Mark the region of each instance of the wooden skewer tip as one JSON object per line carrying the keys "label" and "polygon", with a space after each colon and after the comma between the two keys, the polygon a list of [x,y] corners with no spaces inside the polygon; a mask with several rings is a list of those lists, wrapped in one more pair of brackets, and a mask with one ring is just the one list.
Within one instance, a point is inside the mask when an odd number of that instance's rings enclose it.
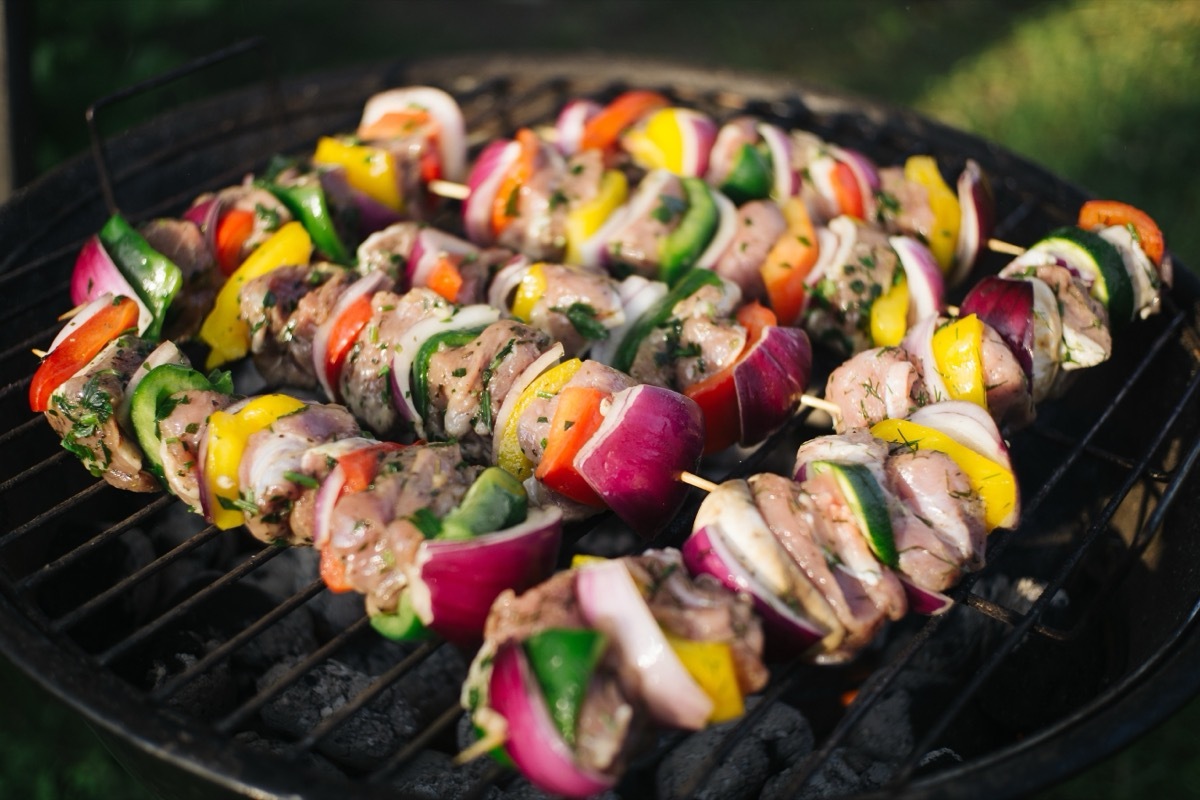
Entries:
{"label": "wooden skewer tip", "polygon": [[1022,255],[1027,249],[995,238],[990,238],[987,242],[988,248],[995,252],[1016,256]]}
{"label": "wooden skewer tip", "polygon": [[717,484],[691,472],[685,471],[681,471],[678,476],[679,480],[684,483],[700,489],[706,492],[711,493],[719,488]]}
{"label": "wooden skewer tip", "polygon": [[831,416],[836,420],[841,418],[841,412],[839,407],[835,404],[825,399],[806,394],[802,396],[800,400],[801,404],[809,407],[815,410],[823,411]]}
{"label": "wooden skewer tip", "polygon": [[31,351],[34,355],[40,359],[44,359],[48,355],[48,351],[41,350],[34,347]]}
{"label": "wooden skewer tip", "polygon": [[470,190],[468,186],[464,184],[438,179],[429,182],[428,187],[429,191],[436,195],[449,199],[460,200],[466,200],[470,195]]}
{"label": "wooden skewer tip", "polygon": [[70,319],[76,316],[88,303],[83,303],[63,313],[57,317],[58,322]]}

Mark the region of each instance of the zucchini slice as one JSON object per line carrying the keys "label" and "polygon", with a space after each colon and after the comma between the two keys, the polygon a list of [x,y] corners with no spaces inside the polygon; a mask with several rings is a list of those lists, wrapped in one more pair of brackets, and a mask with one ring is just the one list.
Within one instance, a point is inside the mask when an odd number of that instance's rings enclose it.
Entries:
{"label": "zucchini slice", "polygon": [[814,461],[808,467],[816,474],[829,473],[834,477],[872,552],[879,561],[886,566],[893,568],[898,567],[898,556],[885,493],[868,468],[860,464],[842,464],[826,461]]}
{"label": "zucchini slice", "polygon": [[1107,307],[1111,325],[1118,326],[1133,319],[1135,310],[1133,285],[1122,258],[1117,248],[1098,234],[1073,227],[1064,227],[1053,231],[1035,244],[1034,248],[1065,260],[1070,267],[1081,273],[1092,277],[1091,295]]}

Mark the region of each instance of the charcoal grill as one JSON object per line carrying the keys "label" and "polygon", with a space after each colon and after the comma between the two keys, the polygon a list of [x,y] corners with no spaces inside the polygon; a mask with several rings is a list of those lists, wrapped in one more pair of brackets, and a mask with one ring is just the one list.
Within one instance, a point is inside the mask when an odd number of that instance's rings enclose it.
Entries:
{"label": "charcoal grill", "polygon": [[[482,796],[512,787],[512,774],[490,763],[451,768],[462,720],[451,684],[463,660],[442,643],[402,648],[374,637],[361,614],[331,600],[301,555],[207,527],[167,497],[123,493],[89,477],[26,406],[33,347],[45,347],[58,329],[74,255],[108,215],[95,161],[82,157],[49,174],[0,209],[0,267],[5,343],[0,353],[0,645],[5,655],[84,716],[130,769],[164,797],[221,795],[324,797]],[[1054,782],[1114,751],[1179,708],[1200,686],[1198,487],[1196,280],[1182,267],[1164,313],[1118,332],[1114,358],[1040,410],[1038,423],[1012,440],[1026,505],[1020,529],[992,536],[987,569],[957,587],[953,612],[893,625],[884,641],[849,666],[774,665],[772,683],[744,721],[701,736],[668,735],[634,764],[618,793],[638,798],[663,789],[655,775],[671,772],[677,793],[768,788],[776,796],[1017,796]],[[1072,218],[1086,193],[1000,148],[904,111],[767,77],[706,71],[647,61],[505,57],[378,65],[239,91],[177,109],[103,143],[114,199],[133,220],[180,212],[196,194],[234,182],[278,152],[304,152],[320,134],[351,129],[368,95],[391,86],[430,82],[460,98],[475,143],[547,120],[564,101],[582,94],[605,100],[628,86],[650,87],[722,119],[744,111],[860,149],[885,164],[928,151],[954,172],[973,157],[994,180],[1000,237],[1021,244]],[[785,464],[797,441],[821,430],[804,417],[745,460],[706,464],[709,477]],[[330,676],[330,661],[361,665],[335,698],[282,726],[272,721],[286,698],[302,698]],[[421,694],[436,700],[385,736],[332,746],[389,715],[397,697]],[[589,547],[632,550],[640,545],[604,532],[578,528],[571,537]],[[762,733],[783,707],[804,714],[781,743]],[[679,545],[695,502],[653,545]],[[898,696],[908,728],[892,733]],[[978,274],[998,268],[1000,257],[988,257]],[[263,653],[287,650],[271,667]]]}

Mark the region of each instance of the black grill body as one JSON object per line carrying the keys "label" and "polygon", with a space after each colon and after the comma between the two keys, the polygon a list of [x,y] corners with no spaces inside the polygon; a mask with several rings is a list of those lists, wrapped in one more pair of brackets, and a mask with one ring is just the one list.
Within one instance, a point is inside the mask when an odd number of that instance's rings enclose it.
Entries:
{"label": "black grill body", "polygon": [[[512,787],[512,775],[497,766],[450,767],[461,724],[454,682],[465,657],[438,643],[399,648],[375,637],[361,615],[335,606],[302,558],[279,548],[258,546],[243,532],[216,532],[163,496],[125,494],[91,478],[27,409],[26,395],[34,363],[27,350],[47,346],[59,327],[74,255],[108,216],[95,161],[79,158],[38,181],[0,209],[0,305],[6,337],[0,357],[0,647],[7,656],[86,717],[124,762],[163,797],[238,795],[319,797],[480,796]],[[993,534],[986,569],[956,588],[957,608],[938,618],[905,620],[857,662],[839,667],[776,663],[771,685],[743,722],[705,739],[671,734],[631,769],[618,794],[637,798],[664,788],[656,777],[678,752],[696,752],[675,791],[713,790],[746,760],[740,748],[785,707],[803,714],[814,749],[801,760],[768,764],[771,791],[790,797],[824,785],[831,796],[1000,797],[1024,795],[1104,757],[1179,708],[1200,687],[1200,638],[1194,629],[1200,591],[1200,497],[1193,468],[1198,453],[1196,281],[1182,266],[1164,313],[1118,332],[1113,360],[1084,374],[1064,397],[1041,407],[1037,424],[1011,441],[1026,505],[1019,530]],[[475,146],[522,126],[546,123],[565,101],[583,94],[604,100],[631,86],[652,88],[723,119],[745,111],[861,150],[886,165],[915,153],[933,153],[952,175],[971,157],[993,178],[1000,238],[1023,245],[1073,218],[1086,193],[996,146],[906,112],[765,77],[698,71],[652,61],[505,58],[379,65],[243,91],[175,110],[103,144],[115,202],[133,220],[180,213],[197,194],[238,181],[278,152],[304,153],[321,134],[352,129],[369,94],[392,86],[431,82],[460,97]],[[890,771],[878,785],[833,785],[827,775],[852,746],[875,737],[899,691],[908,699],[909,736],[888,744]],[[413,693],[437,698],[409,726],[366,759],[336,744]],[[286,734],[269,721],[286,699],[329,684],[332,661],[364,664],[364,676],[315,716],[300,714]],[[802,417],[757,452],[706,464],[708,478],[784,466],[799,441],[822,431]],[[631,540],[579,527],[571,538],[631,552]],[[652,546],[679,545],[689,529],[694,503]],[[989,255],[974,277],[999,268],[1004,259]],[[299,636],[290,632],[300,616],[316,620]]]}

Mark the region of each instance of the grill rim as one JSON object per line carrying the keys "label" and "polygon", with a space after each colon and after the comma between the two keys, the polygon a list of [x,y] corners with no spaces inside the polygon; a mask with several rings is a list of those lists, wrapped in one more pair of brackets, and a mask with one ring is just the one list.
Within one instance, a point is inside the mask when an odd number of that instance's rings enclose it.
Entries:
{"label": "grill rim", "polygon": [[[251,757],[224,737],[189,719],[168,724],[172,714],[106,671],[96,673],[88,668],[92,656],[64,660],[63,647],[75,649],[68,637],[43,634],[28,620],[6,584],[0,580],[0,649],[17,667],[104,732],[137,746],[141,751],[237,793],[269,791],[278,795],[345,796],[345,782],[282,772],[274,759]],[[421,61],[363,65],[286,82],[285,93],[289,99],[313,80],[327,86],[352,76],[364,93],[386,85],[429,81],[456,91],[454,75],[519,75],[521,79],[566,80],[587,76],[609,85],[615,81],[721,93],[738,91],[752,96],[796,97],[827,112],[860,115],[872,120],[899,120],[952,141],[962,153],[985,152],[990,162],[1019,164],[1025,176],[1035,175],[1056,190],[1044,203],[1058,207],[1089,194],[1031,162],[983,139],[949,128],[908,110],[770,75],[697,68],[645,58],[582,57],[535,59],[523,56],[473,56]],[[1107,756],[1170,715],[1200,690],[1200,635],[1196,634],[1199,601],[1167,645],[1112,690],[1117,699],[1055,724],[1022,743],[995,751],[960,768],[943,769],[928,779],[914,778],[907,786],[906,797],[950,797],[966,775],[983,777],[1001,796],[1012,796],[1047,784],[1046,773],[1029,780],[1011,767],[1045,739],[1053,739],[1038,759],[1063,766],[1053,781]],[[0,227],[17,210],[58,182],[73,186],[95,174],[90,158],[84,153],[18,192],[0,211]],[[1192,304],[1200,293],[1200,282],[1180,264],[1174,296]],[[68,691],[95,679],[102,676],[88,706]],[[396,790],[360,783],[357,790],[365,796],[397,796]],[[189,109],[165,112],[136,129],[156,130],[166,120]],[[1102,751],[1098,755],[1095,724],[1105,724]],[[1164,690],[1159,675],[1169,671],[1174,678]],[[1138,725],[1129,726],[1129,708],[1136,708]],[[196,760],[197,747],[208,757],[204,764]],[[130,698],[141,708],[131,715]]]}

